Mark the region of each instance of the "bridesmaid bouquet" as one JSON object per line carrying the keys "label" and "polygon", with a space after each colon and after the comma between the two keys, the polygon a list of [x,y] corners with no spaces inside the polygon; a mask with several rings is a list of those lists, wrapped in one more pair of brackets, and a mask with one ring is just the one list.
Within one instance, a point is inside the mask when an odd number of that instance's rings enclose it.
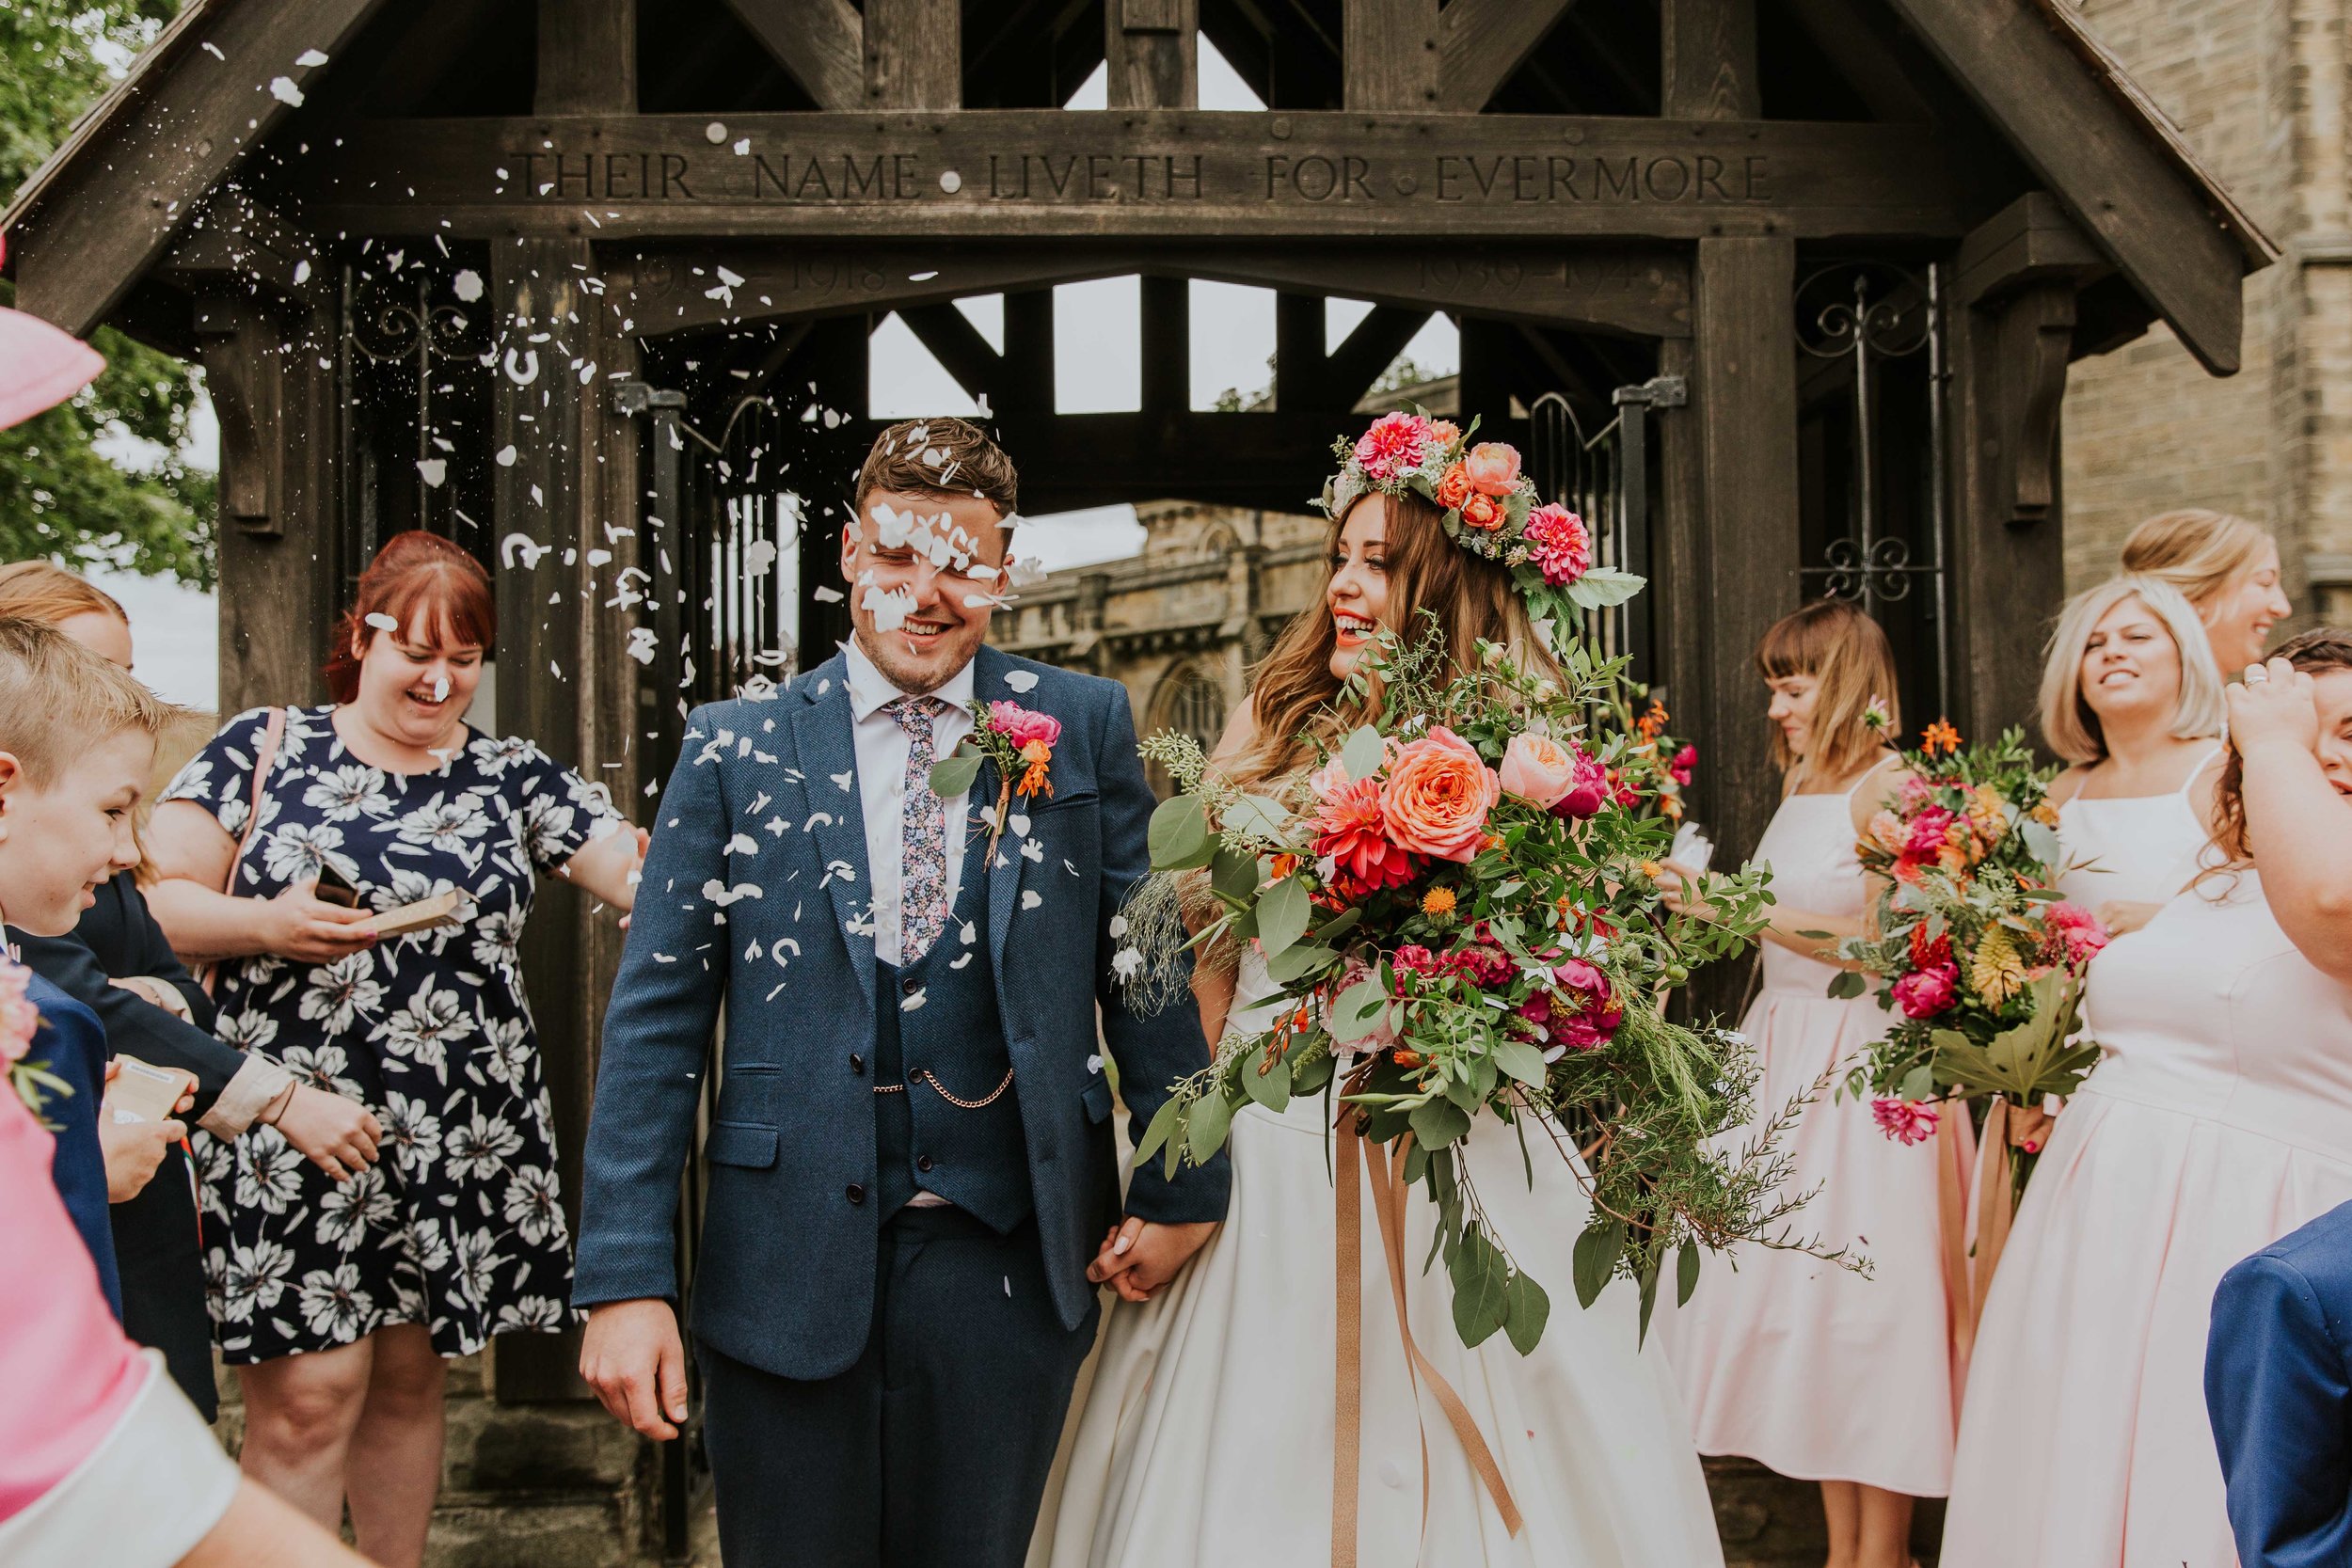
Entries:
{"label": "bridesmaid bouquet", "polygon": [[1550,1301],[1488,1221],[1460,1149],[1481,1117],[1513,1128],[1525,1161],[1548,1138],[1592,1195],[1591,1217],[1571,1252],[1577,1299],[1589,1307],[1613,1274],[1638,1281],[1644,1328],[1669,1259],[1687,1300],[1706,1250],[1745,1240],[1803,1246],[1772,1233],[1798,1203],[1776,1196],[1787,1168],[1771,1146],[1798,1107],[1792,1104],[1737,1157],[1708,1144],[1747,1120],[1758,1072],[1745,1039],[1724,1029],[1668,1022],[1661,998],[1697,965],[1745,948],[1764,921],[1766,874],[1750,869],[1721,880],[1714,922],[1671,915],[1640,867],[1665,856],[1675,823],[1651,803],[1670,773],[1652,732],[1597,734],[1587,721],[1609,710],[1621,670],[1564,639],[1561,682],[1521,668],[1500,646],[1481,642],[1477,671],[1453,679],[1435,629],[1408,642],[1388,634],[1361,663],[1383,681],[1382,719],[1341,736],[1311,775],[1273,793],[1247,793],[1207,769],[1198,743],[1156,735],[1143,748],[1182,784],[1151,821],[1153,877],[1130,909],[1120,969],[1147,990],[1183,973],[1171,960],[1189,945],[1227,953],[1254,939],[1280,992],[1271,1027],[1227,1036],[1211,1068],[1180,1085],[1148,1127],[1136,1158],[1202,1162],[1221,1148],[1235,1112],[1252,1101],[1279,1114],[1295,1095],[1337,1094],[1342,1205],[1354,1195],[1355,1139],[1368,1139],[1377,1196],[1390,1146],[1401,1150],[1400,1181],[1422,1186],[1438,1217],[1430,1265],[1442,1257],[1452,1285],[1454,1329],[1472,1347],[1501,1329],[1523,1354],[1540,1340]]}
{"label": "bridesmaid bouquet", "polygon": [[[1832,996],[1860,996],[1869,974],[1883,980],[1879,1005],[1901,1016],[1848,1080],[1851,1092],[1869,1095],[1881,1129],[1907,1145],[1934,1134],[1942,1116],[1984,1101],[1988,1142],[2003,1137],[2010,1112],[2072,1094],[2099,1057],[2095,1044],[2075,1038],[2083,970],[2108,939],[2096,918],[2054,890],[2062,857],[2046,792],[2052,772],[2038,766],[2015,728],[1991,745],[1964,746],[1948,724],[1939,721],[1905,758],[1913,773],[1894,801],[1873,816],[1857,850],[1864,867],[1884,879],[1871,935],[1845,940],[1839,951],[1863,971],[1841,973],[1829,986]],[[2012,1149],[2010,1206],[2030,1169],[2031,1154]]]}

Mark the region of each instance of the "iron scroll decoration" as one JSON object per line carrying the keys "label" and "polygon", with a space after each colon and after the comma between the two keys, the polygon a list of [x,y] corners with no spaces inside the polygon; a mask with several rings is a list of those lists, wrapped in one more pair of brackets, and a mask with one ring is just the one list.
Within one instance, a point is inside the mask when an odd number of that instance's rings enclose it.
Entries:
{"label": "iron scroll decoration", "polygon": [[1909,357],[1934,347],[1937,284],[1891,262],[1841,262],[1817,270],[1799,283],[1794,299],[1799,346],[1815,358],[1851,360],[1854,377],[1856,420],[1855,533],[1830,541],[1820,565],[1804,568],[1825,595],[1868,604],[1905,600],[1919,578],[1941,578],[1940,551],[1931,545],[1929,561],[1915,561],[1908,539],[1882,534],[1875,456],[1878,418],[1875,367],[1881,361]]}
{"label": "iron scroll decoration", "polygon": [[[488,311],[469,312],[462,305],[435,297],[437,290],[452,287],[430,269],[417,266],[409,276],[371,274],[345,268],[345,355],[378,364],[405,366],[414,385],[416,517],[420,526],[434,528],[434,484],[423,477],[437,454],[436,372],[439,366],[458,361],[486,361],[494,346]],[[372,559],[377,543],[372,524],[364,530],[363,557]]]}

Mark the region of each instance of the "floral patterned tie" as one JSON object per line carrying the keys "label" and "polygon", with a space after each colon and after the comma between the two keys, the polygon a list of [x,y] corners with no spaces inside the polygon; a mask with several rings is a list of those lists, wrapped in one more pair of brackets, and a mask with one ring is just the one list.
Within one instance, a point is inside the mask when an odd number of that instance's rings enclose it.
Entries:
{"label": "floral patterned tie", "polygon": [[909,746],[902,800],[902,849],[900,913],[900,965],[911,965],[921,958],[946,925],[948,911],[945,804],[930,786],[930,773],[936,760],[933,721],[950,705],[931,695],[897,698],[884,706],[908,736]]}

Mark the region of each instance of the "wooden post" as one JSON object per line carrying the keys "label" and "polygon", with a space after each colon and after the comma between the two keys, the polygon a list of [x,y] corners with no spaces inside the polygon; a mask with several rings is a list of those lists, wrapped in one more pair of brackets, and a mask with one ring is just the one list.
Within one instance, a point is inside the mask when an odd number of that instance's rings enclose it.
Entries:
{"label": "wooden post", "polygon": [[1140,311],[1141,409],[1146,413],[1184,414],[1190,407],[1189,279],[1146,276],[1140,279]]}
{"label": "wooden post", "polygon": [[[558,761],[596,777],[597,758],[583,752],[583,743],[605,739],[585,723],[597,645],[587,630],[604,576],[586,562],[586,550],[603,543],[591,530],[585,475],[595,465],[588,442],[603,433],[585,406],[596,393],[579,375],[596,339],[596,303],[581,286],[595,266],[589,243],[571,239],[516,239],[493,247],[491,267],[499,318],[490,444],[516,455],[494,473],[492,534],[502,541],[516,534],[548,550],[534,565],[501,563],[495,575],[500,628],[495,658],[497,714],[503,732],[533,740]],[[595,1034],[611,977],[588,972],[594,922],[585,895],[559,879],[543,879],[518,947],[552,1109],[566,1219],[578,1227],[580,1148],[585,1133]],[[586,1397],[577,1374],[578,1330],[559,1336],[514,1335],[496,1341],[490,1385],[501,1403]]]}
{"label": "wooden post", "polygon": [[957,0],[866,0],[864,12],[864,52],[866,107],[879,109],[954,109],[961,103],[961,8]]}
{"label": "wooden post", "polygon": [[221,427],[219,558],[220,586],[218,703],[224,715],[256,705],[318,702],[326,695],[320,670],[333,622],[342,607],[336,487],[338,404],[332,368],[334,331],[326,319],[314,313],[274,310],[247,293],[200,298],[196,312],[197,339]]}
{"label": "wooden post", "polygon": [[1343,0],[1343,104],[1349,110],[1431,110],[1438,106],[1440,80],[1439,7],[1437,0]]}
{"label": "wooden post", "polygon": [[537,67],[533,109],[540,114],[633,114],[637,108],[637,0],[538,0]]}
{"label": "wooden post", "polygon": [[1756,61],[1756,23],[1754,0],[1665,0],[1661,21],[1663,72],[1662,90],[1663,112],[1667,117],[1709,119],[1760,119],[1760,87]]}
{"label": "wooden post", "polygon": [[1751,658],[1767,628],[1800,604],[1796,344],[1792,317],[1794,243],[1780,235],[1701,239],[1695,272],[1695,363],[1688,422],[1695,428],[1701,512],[1695,561],[1678,561],[1677,618],[1697,612],[1704,653],[1696,681],[1678,679],[1674,721],[1677,733],[1712,738],[1702,808],[1730,864],[1751,855],[1781,793]]}
{"label": "wooden post", "polygon": [[1105,0],[1106,101],[1110,108],[1190,108],[1198,106],[1199,0]]}

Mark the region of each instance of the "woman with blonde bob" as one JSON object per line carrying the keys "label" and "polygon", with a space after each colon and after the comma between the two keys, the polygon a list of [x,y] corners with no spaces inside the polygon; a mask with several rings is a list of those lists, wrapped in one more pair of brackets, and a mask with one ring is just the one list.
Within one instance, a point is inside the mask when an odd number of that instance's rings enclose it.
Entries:
{"label": "woman with blonde bob", "polygon": [[2126,575],[2076,595],[2063,610],[2048,647],[2039,702],[2040,727],[2048,748],[2072,765],[2052,786],[2065,861],[2058,886],[2070,900],[2094,911],[2112,935],[2138,929],[2196,874],[2198,853],[2209,835],[2214,786],[2222,754],[2223,689],[2203,626],[2185,596],[2158,578]]}
{"label": "woman with blonde bob", "polygon": [[2178,591],[2191,605],[2207,636],[2217,666],[2226,681],[2259,662],[2273,626],[2293,612],[2280,586],[2280,560],[2276,542],[2266,531],[2240,516],[2201,509],[2180,509],[2153,515],[2137,526],[2125,543],[2120,565],[2122,575],[2156,578]]}
{"label": "woman with blonde bob", "polygon": [[[1832,999],[1838,938],[1862,932],[1874,891],[1855,851],[1877,813],[1908,778],[1891,746],[1899,726],[1895,662],[1883,629],[1858,607],[1836,599],[1809,605],[1771,627],[1756,654],[1784,779],[1784,797],[1754,856],[1772,869],[1775,900],[1763,951],[1763,990],[1741,1023],[1765,1069],[1756,1098],[1758,1121],[1818,1089],[1784,1148],[1792,1164],[1784,1190],[1815,1194],[1804,1213],[1806,1229],[1871,1256],[1875,1277],[1864,1278],[1801,1253],[1749,1247],[1737,1256],[1737,1270],[1712,1272],[1664,1329],[1703,1454],[1750,1457],[1787,1476],[1820,1482],[1828,1528],[1830,1568],[1905,1568],[1914,1498],[1943,1496],[1949,1481],[1955,1405],[1947,1340],[1947,1297],[1940,1259],[1937,1160],[1950,1151],[1892,1141],[1862,1102],[1823,1085],[1886,1027],[1888,1017],[1871,998]],[[1692,874],[1669,863],[1662,879],[1676,907],[1698,907]],[[1729,1135],[1735,1149],[1754,1129]]]}

